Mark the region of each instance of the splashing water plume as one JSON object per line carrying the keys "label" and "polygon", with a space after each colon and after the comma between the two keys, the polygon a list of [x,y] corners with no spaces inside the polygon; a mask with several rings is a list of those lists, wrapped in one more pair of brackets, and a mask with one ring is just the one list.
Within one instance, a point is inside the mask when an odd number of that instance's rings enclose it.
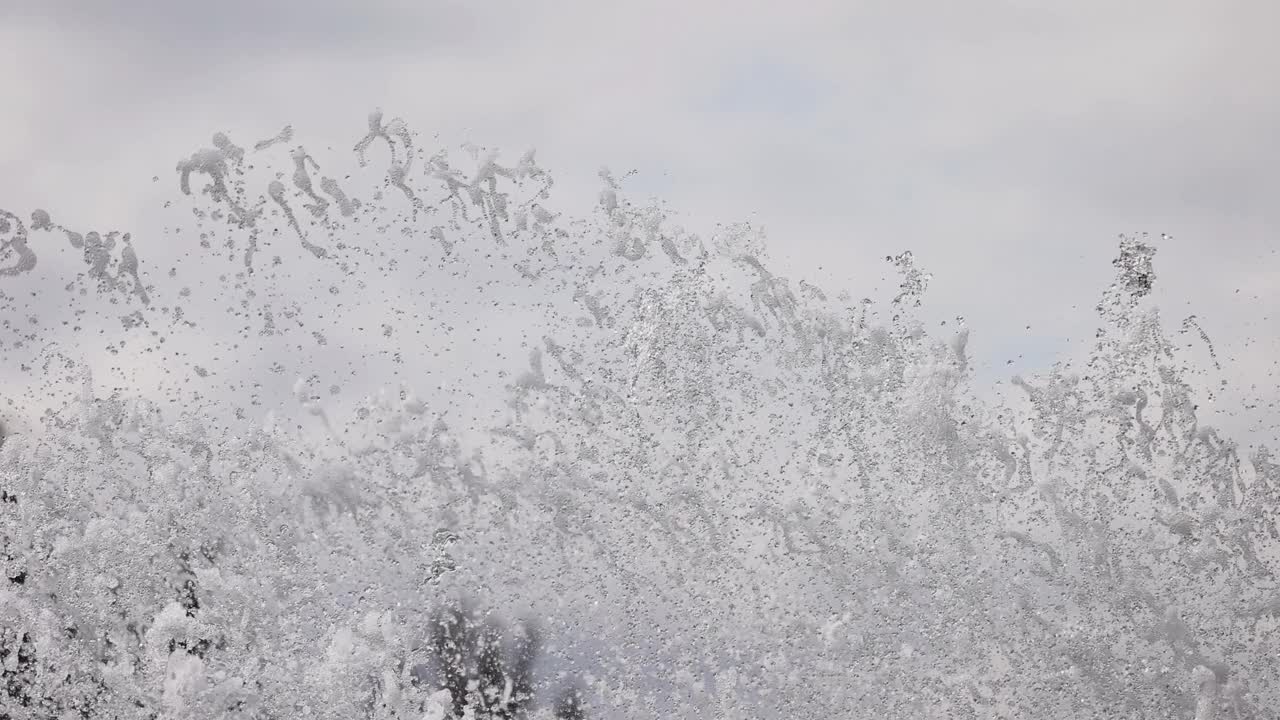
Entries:
{"label": "splashing water plume", "polygon": [[[180,162],[164,240],[64,228],[50,211],[0,212],[0,353],[14,373],[4,410],[27,424],[0,440],[0,649],[2,714],[104,718],[511,717],[1267,718],[1279,707],[1280,469],[1265,448],[1243,458],[1233,442],[1200,423],[1190,377],[1151,303],[1155,247],[1123,237],[1088,360],[1013,382],[1023,397],[1002,406],[976,390],[967,354],[968,330],[938,338],[917,318],[930,278],[909,251],[888,259],[902,282],[886,306],[831,295],[771,271],[763,235],[750,225],[722,225],[706,236],[683,230],[661,206],[633,203],[607,170],[595,212],[579,219],[554,210],[551,177],[529,153],[507,166],[493,150],[467,145],[462,164],[378,110],[348,155],[312,153],[292,127],[242,148],[224,134]],[[544,642],[536,661],[524,623],[503,640],[501,618],[537,618]],[[437,611],[472,597],[492,616],[470,622]],[[457,651],[456,631],[474,671],[431,665]]]}

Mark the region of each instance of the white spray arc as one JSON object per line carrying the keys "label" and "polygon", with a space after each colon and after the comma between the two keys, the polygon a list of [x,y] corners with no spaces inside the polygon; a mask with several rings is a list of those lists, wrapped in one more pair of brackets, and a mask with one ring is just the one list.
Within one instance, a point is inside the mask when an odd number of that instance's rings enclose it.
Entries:
{"label": "white spray arc", "polygon": [[[1265,449],[1248,458],[1198,420],[1187,374],[1150,301],[1155,249],[1138,239],[1124,239],[1099,307],[1099,331],[1085,363],[1017,383],[1026,401],[1009,408],[981,400],[973,389],[964,328],[935,337],[914,316],[929,281],[908,252],[892,259],[902,276],[901,292],[881,308],[772,273],[763,236],[742,224],[702,237],[677,227],[661,206],[633,204],[608,172],[593,215],[573,219],[555,211],[551,179],[529,153],[510,166],[483,148],[465,148],[466,172],[400,122],[375,113],[353,147],[352,173],[327,172],[345,161],[296,145],[292,127],[246,150],[224,135],[180,163],[170,232],[155,250],[123,233],[77,233],[46,212],[0,215],[5,353],[53,396],[73,377],[75,393],[0,448],[5,585],[0,596],[9,698],[104,717],[416,717],[446,713],[435,687],[415,681],[435,605],[454,596],[476,597],[504,617],[539,617],[553,642],[543,673],[550,693],[564,671],[580,676],[589,715],[616,717],[1270,717],[1280,698],[1275,662],[1280,471]],[[258,423],[282,387],[294,403]],[[346,407],[351,386],[389,389]],[[110,359],[94,380],[78,373],[97,356]]]}

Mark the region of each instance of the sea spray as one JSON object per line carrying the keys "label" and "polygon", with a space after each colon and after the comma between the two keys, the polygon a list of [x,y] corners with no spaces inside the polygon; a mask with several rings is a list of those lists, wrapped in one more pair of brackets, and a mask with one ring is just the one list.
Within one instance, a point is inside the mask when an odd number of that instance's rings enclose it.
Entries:
{"label": "sea spray", "polygon": [[883,304],[792,282],[771,270],[767,242],[748,224],[689,233],[658,205],[634,204],[609,172],[593,215],[556,213],[550,175],[528,154],[506,166],[493,150],[466,147],[462,164],[378,112],[348,158],[306,149],[292,130],[243,148],[222,134],[180,163],[165,248],[146,238],[63,229],[52,212],[3,214],[3,352],[43,393],[22,398],[36,419],[0,447],[6,702],[102,717],[352,717],[421,717],[446,712],[435,687],[415,681],[436,606],[457,597],[478,597],[498,614],[539,617],[556,640],[540,670],[550,693],[558,673],[579,672],[587,714],[603,717],[1267,717],[1280,702],[1275,662],[1280,471],[1265,449],[1243,458],[1230,440],[1200,424],[1188,374],[1151,301],[1156,248],[1140,238],[1122,239],[1087,360],[1012,382],[1023,398],[1002,407],[975,389],[965,328],[935,334],[917,318],[930,276],[908,251],[887,259],[901,276],[900,292]]}

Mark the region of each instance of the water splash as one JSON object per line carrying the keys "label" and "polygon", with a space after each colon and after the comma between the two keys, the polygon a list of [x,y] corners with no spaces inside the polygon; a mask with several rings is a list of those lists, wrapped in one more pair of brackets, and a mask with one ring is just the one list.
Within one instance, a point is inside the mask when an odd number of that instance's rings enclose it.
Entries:
{"label": "water splash", "polygon": [[[1151,302],[1155,247],[1125,237],[1098,309],[1101,326],[1086,362],[1015,382],[1026,402],[995,406],[974,389],[965,330],[935,338],[916,317],[930,278],[908,251],[891,259],[902,279],[886,308],[833,296],[770,270],[763,236],[749,225],[722,226],[705,240],[676,226],[665,209],[633,203],[607,170],[595,214],[578,219],[553,211],[551,176],[528,154],[506,167],[495,152],[469,146],[470,173],[377,111],[351,157],[313,158],[287,129],[248,154],[223,134],[176,166],[181,211],[164,241],[183,248],[167,272],[124,233],[72,233],[37,210],[29,228],[5,212],[0,262],[37,292],[4,294],[4,354],[52,392],[65,384],[55,372],[92,364],[100,343],[117,364],[78,378],[70,400],[0,446],[6,646],[27,659],[7,697],[114,718],[149,708],[192,717],[446,713],[446,706],[411,673],[438,601],[478,594],[499,613],[541,616],[560,639],[548,668],[586,668],[581,696],[591,715],[618,717],[1265,717],[1280,701],[1275,662],[1280,469],[1265,449],[1243,458],[1234,444],[1200,423],[1189,375]],[[67,247],[28,243],[28,232],[62,232],[88,269],[61,281]],[[344,386],[390,388],[343,406]],[[290,402],[255,425],[273,396]]]}

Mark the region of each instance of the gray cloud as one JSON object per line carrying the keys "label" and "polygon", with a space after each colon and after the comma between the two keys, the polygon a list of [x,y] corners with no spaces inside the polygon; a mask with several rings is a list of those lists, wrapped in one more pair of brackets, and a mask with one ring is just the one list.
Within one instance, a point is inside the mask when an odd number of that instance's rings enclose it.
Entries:
{"label": "gray cloud", "polygon": [[3,22],[47,29],[84,41],[96,39],[102,48],[112,49],[126,55],[147,56],[161,55],[170,62],[192,59],[211,65],[264,57],[335,53],[349,57],[387,54],[432,47],[460,47],[472,41],[481,19],[464,5],[451,3],[406,3],[377,0],[359,3],[312,2],[307,0],[278,0],[266,3],[240,0],[200,3],[169,2],[165,0],[140,0],[124,3],[102,3],[80,0],[52,0],[12,7],[0,16]]}

